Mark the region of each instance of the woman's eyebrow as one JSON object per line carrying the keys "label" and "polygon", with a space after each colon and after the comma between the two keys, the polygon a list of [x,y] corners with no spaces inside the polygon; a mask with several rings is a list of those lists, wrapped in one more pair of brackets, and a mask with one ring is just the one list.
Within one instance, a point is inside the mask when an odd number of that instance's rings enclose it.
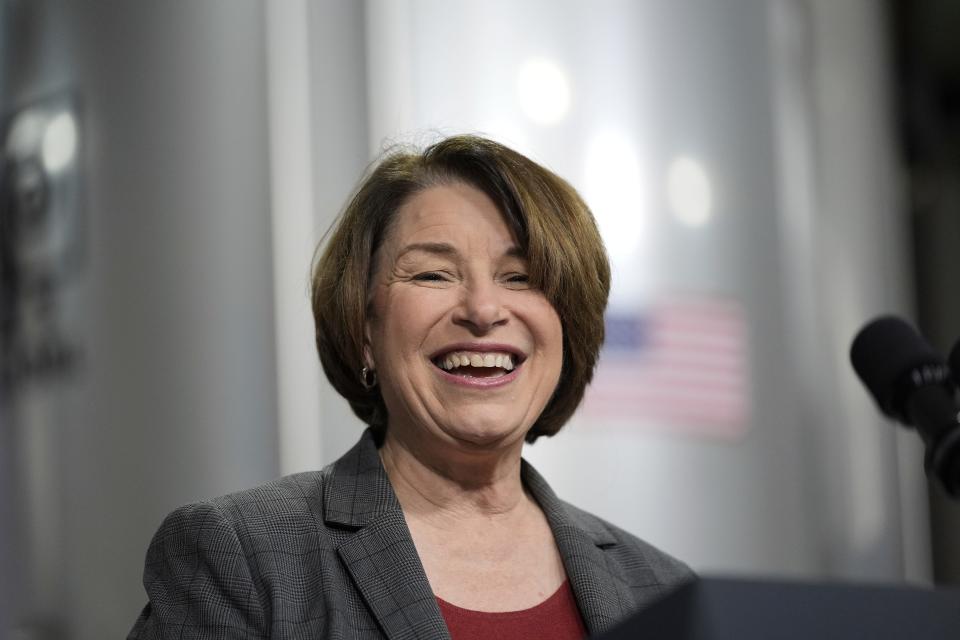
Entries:
{"label": "woman's eyebrow", "polygon": [[[413,243],[405,246],[397,253],[397,259],[401,258],[407,254],[416,251],[420,251],[432,254],[446,256],[455,256],[460,254],[453,245],[442,242],[424,242],[422,243]],[[513,245],[504,252],[504,256],[525,259],[527,254],[523,249],[515,245]]]}
{"label": "woman's eyebrow", "polygon": [[420,251],[433,254],[447,256],[452,256],[458,253],[456,249],[451,245],[447,243],[437,242],[426,242],[424,243],[414,243],[407,245],[400,250],[397,256],[398,259],[411,252],[416,251]]}

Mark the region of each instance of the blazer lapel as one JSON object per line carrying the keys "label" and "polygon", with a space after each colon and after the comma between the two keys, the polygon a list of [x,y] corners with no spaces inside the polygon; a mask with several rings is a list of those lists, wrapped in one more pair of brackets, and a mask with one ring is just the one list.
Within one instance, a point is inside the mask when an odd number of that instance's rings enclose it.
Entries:
{"label": "blazer lapel", "polygon": [[387,637],[392,639],[437,638],[449,639],[448,631],[417,554],[400,509],[384,514],[365,526],[338,547],[338,551],[355,583]]}
{"label": "blazer lapel", "polygon": [[337,551],[375,618],[387,637],[394,640],[424,638],[449,640],[449,633],[420,561],[398,502],[381,463],[372,434],[368,431],[357,445],[333,466],[324,488],[324,519],[326,523],[353,529],[337,547]]}
{"label": "blazer lapel", "polygon": [[653,597],[658,593],[656,576],[650,570],[646,585],[630,585],[619,566],[610,556],[607,550],[619,543],[610,532],[594,521],[585,519],[574,509],[563,503],[531,465],[523,460],[522,473],[524,482],[546,515],[587,630],[593,635],[608,629],[644,603],[637,601],[635,587],[649,586]]}

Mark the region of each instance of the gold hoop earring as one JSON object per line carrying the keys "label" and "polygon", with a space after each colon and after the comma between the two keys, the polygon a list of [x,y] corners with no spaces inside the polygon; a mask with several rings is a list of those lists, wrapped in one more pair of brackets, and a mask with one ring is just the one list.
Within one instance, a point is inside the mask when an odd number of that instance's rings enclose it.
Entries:
{"label": "gold hoop earring", "polygon": [[361,380],[362,384],[367,391],[372,390],[377,384],[377,378],[376,371],[369,369],[365,364],[361,369]]}

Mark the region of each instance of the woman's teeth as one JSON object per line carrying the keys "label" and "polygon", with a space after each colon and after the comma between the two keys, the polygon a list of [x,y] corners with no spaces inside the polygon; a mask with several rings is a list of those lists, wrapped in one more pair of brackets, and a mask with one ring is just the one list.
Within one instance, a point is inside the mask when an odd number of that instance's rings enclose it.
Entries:
{"label": "woman's teeth", "polygon": [[492,368],[500,368],[510,371],[514,369],[514,363],[512,354],[500,353],[454,352],[442,357],[437,363],[441,368],[450,371],[459,367]]}

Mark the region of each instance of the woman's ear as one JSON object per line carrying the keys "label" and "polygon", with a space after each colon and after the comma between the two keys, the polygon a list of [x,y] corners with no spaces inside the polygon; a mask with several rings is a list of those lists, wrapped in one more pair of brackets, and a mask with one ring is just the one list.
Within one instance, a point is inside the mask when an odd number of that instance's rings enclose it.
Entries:
{"label": "woman's ear", "polygon": [[368,369],[372,371],[376,371],[376,364],[372,354],[369,344],[365,344],[363,351],[363,363],[366,367]]}
{"label": "woman's ear", "polygon": [[376,366],[371,345],[371,333],[370,320],[368,319],[364,324],[364,341],[362,355],[363,361],[363,365],[372,371],[376,371]]}

